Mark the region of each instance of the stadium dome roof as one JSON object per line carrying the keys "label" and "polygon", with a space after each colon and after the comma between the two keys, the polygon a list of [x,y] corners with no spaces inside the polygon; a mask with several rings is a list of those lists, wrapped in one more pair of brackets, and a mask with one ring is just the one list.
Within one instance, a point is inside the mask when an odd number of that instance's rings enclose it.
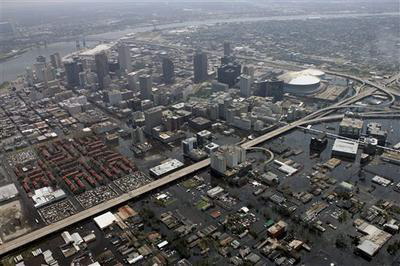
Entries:
{"label": "stadium dome roof", "polygon": [[296,77],[292,79],[287,83],[290,85],[311,85],[316,84],[320,82],[320,79],[314,76],[308,75],[302,75],[297,77]]}
{"label": "stadium dome roof", "polygon": [[318,84],[320,81],[320,77],[322,77],[325,73],[319,70],[315,69],[308,69],[300,71],[295,71],[284,73],[277,78],[281,80],[285,83],[289,85],[300,85],[298,86],[313,85]]}

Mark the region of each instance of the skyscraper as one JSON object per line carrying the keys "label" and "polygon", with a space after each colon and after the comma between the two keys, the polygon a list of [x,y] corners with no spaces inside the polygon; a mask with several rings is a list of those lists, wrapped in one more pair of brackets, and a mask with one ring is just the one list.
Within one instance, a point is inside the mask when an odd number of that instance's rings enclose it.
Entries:
{"label": "skyscraper", "polygon": [[136,72],[132,72],[130,73],[129,73],[127,77],[128,85],[129,90],[135,91],[137,88],[137,74]]}
{"label": "skyscraper", "polygon": [[141,75],[139,78],[139,83],[140,95],[141,99],[151,99],[152,89],[152,79],[151,75]]}
{"label": "skyscraper", "polygon": [[132,71],[132,63],[130,49],[126,44],[122,43],[118,46],[118,59],[119,65],[121,70],[124,71],[128,72],[128,73]]}
{"label": "skyscraper", "polygon": [[240,76],[241,72],[241,65],[236,62],[229,62],[231,63],[221,65],[218,69],[217,71],[218,77],[218,82],[220,82],[226,84],[230,87],[234,86],[237,82],[237,78]]}
{"label": "skyscraper", "polygon": [[165,83],[168,84],[172,83],[174,78],[174,65],[171,59],[167,57],[163,58],[162,61],[163,79]]}
{"label": "skyscraper", "polygon": [[85,87],[87,82],[86,81],[86,73],[84,72],[80,72],[79,75],[79,85],[82,89],[83,88]]}
{"label": "skyscraper", "polygon": [[224,47],[223,45],[224,49],[224,56],[229,57],[231,54],[231,47],[229,42],[224,42]]}
{"label": "skyscraper", "polygon": [[98,78],[99,84],[99,88],[104,89],[104,81],[105,77],[109,74],[108,62],[107,55],[103,52],[95,54],[95,59],[96,71]]}
{"label": "skyscraper", "polygon": [[189,154],[192,150],[197,148],[197,138],[195,137],[191,137],[182,141],[182,146],[183,154]]}
{"label": "skyscraper", "polygon": [[146,133],[151,134],[152,129],[157,126],[161,125],[162,121],[162,115],[163,107],[161,106],[157,106],[144,111],[145,121],[145,129]]}
{"label": "skyscraper", "polygon": [[27,67],[26,70],[26,80],[29,86],[32,86],[34,82],[34,78],[33,71],[31,67]]}
{"label": "skyscraper", "polygon": [[34,64],[34,68],[36,77],[36,80],[39,82],[43,82],[44,80],[44,70],[46,67],[46,63],[42,62],[38,62]]}
{"label": "skyscraper", "polygon": [[79,63],[74,59],[73,60],[67,61],[64,64],[67,82],[68,86],[73,87],[77,86],[80,84],[79,79],[79,73],[83,70],[81,64]]}
{"label": "skyscraper", "polygon": [[273,79],[274,80],[267,81],[266,88],[267,92],[267,96],[271,96],[275,98],[274,99],[275,101],[279,101],[283,99],[284,91],[283,86],[284,88],[284,82],[279,80]]}
{"label": "skyscraper", "polygon": [[251,88],[252,80],[251,76],[242,74],[240,77],[239,85],[240,89],[240,92],[241,96],[245,97],[249,97],[251,94]]}
{"label": "skyscraper", "polygon": [[243,74],[245,74],[251,76],[253,79],[254,77],[254,71],[255,71],[253,66],[244,66],[243,69]]}
{"label": "skyscraper", "polygon": [[224,174],[228,168],[233,168],[247,160],[246,159],[246,150],[239,146],[229,145],[227,146],[222,146],[216,151],[211,154],[211,161],[210,163],[211,169],[222,174]]}
{"label": "skyscraper", "polygon": [[255,86],[254,95],[256,96],[267,97],[267,80],[258,80],[254,81],[254,88]]}
{"label": "skyscraper", "polygon": [[56,69],[61,67],[61,58],[59,53],[55,53],[50,55],[50,59],[51,65],[54,67],[52,68],[56,68]]}
{"label": "skyscraper", "polygon": [[205,52],[197,51],[195,55],[194,56],[193,65],[194,63],[194,82],[196,83],[200,83],[208,79],[208,63],[207,56]]}

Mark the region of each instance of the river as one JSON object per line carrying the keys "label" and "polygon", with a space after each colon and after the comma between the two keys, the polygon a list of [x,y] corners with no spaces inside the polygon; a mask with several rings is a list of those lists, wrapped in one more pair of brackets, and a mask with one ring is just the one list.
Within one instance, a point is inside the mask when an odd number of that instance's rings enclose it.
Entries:
{"label": "river", "polygon": [[[0,84],[5,81],[13,80],[17,78],[17,76],[25,72],[25,67],[32,65],[35,61],[37,56],[42,55],[48,58],[51,53],[59,52],[62,57],[72,52],[76,51],[76,45],[75,41],[69,41],[67,42],[60,42],[48,44],[47,47],[35,47],[23,54],[16,57],[0,63]],[[255,22],[256,21],[277,21],[290,20],[313,19],[345,18],[375,16],[398,16],[398,13],[393,12],[389,13],[375,13],[377,14],[360,13],[318,14],[285,16],[263,17],[246,17],[222,19],[209,19],[197,21],[180,22],[162,25],[158,25],[156,29],[169,29],[190,26],[211,25],[219,23]],[[142,32],[152,30],[154,26],[143,26],[141,27],[131,28],[93,35],[85,37],[87,46],[93,46],[102,41],[111,41],[116,40],[130,33]]]}

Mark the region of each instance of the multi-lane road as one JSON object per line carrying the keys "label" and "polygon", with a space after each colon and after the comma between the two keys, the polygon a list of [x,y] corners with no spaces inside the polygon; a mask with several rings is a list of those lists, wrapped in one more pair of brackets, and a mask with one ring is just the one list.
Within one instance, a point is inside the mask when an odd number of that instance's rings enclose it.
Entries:
{"label": "multi-lane road", "polygon": [[[388,85],[399,80],[400,78],[400,73],[395,74],[384,82],[384,85],[379,84],[363,78],[348,74],[326,69],[322,69],[325,73],[353,80],[363,84],[363,88],[367,85],[385,93],[390,97],[389,105],[393,103],[396,97],[400,97],[400,91],[395,90],[385,87]],[[292,63],[277,61],[269,60],[262,57],[256,57],[237,55],[236,58],[246,60],[265,63],[267,65],[290,70],[300,70],[309,68],[309,66],[302,66]],[[123,41],[126,42],[141,43],[158,47],[171,49],[178,50],[187,49],[177,45],[164,44],[141,40],[131,40],[127,39]],[[206,50],[204,51],[215,56],[222,56],[221,52]]]}
{"label": "multi-lane road", "polygon": [[60,221],[31,232],[20,237],[0,245],[0,256],[1,256],[23,246],[48,235],[54,233],[78,222],[94,216],[120,204],[161,187],[167,184],[175,181],[183,177],[207,167],[210,163],[210,159],[206,159],[177,171],[164,177],[151,182],[139,188],[124,194],[118,197],[73,215]]}
{"label": "multi-lane road", "polygon": [[[207,167],[210,165],[210,158],[205,160],[195,163],[157,180],[151,182],[139,188],[119,196],[115,198],[84,211],[73,215],[65,219],[29,233],[10,241],[0,245],[0,256],[13,251],[32,242],[40,239],[48,235],[62,230],[67,227],[96,215],[121,204],[129,200],[139,197],[139,196],[164,186]],[[335,108],[343,108],[371,95],[377,90],[387,94],[390,98],[390,105],[394,100],[394,95],[383,86],[354,76],[333,72],[327,73],[344,77],[360,82],[374,88],[345,99],[327,108],[319,110],[312,114],[294,122],[283,126],[254,139],[241,144],[242,147],[247,149],[251,148],[294,129],[299,126],[326,120],[323,115],[328,113]]]}

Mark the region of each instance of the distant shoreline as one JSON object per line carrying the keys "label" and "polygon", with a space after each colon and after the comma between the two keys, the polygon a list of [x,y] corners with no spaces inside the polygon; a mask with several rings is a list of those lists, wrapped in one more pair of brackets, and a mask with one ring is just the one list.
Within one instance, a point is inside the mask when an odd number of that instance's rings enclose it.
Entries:
{"label": "distant shoreline", "polygon": [[31,47],[27,48],[21,49],[15,52],[6,54],[2,56],[0,56],[0,63],[8,61],[14,59],[19,56],[27,52],[30,48]]}
{"label": "distant shoreline", "polygon": [[[191,26],[211,25],[221,23],[235,23],[248,22],[271,21],[298,20],[313,19],[330,19],[351,18],[364,17],[387,16],[398,16],[398,13],[394,12],[370,13],[347,13],[339,12],[341,13],[325,14],[324,13],[318,14],[306,14],[296,15],[274,16],[249,17],[231,18],[221,18],[190,21],[182,21],[155,25],[158,30],[170,29]],[[128,26],[123,29],[108,31],[101,33],[97,33],[86,35],[85,38],[86,42],[114,41],[136,32],[149,31],[154,30],[154,25],[145,24],[143,25],[136,25],[132,27]],[[24,71],[25,67],[34,61],[34,60],[24,62],[21,66],[18,74],[13,73],[9,73],[9,71],[2,70],[1,65],[0,66],[0,82],[14,79]],[[24,52],[7,57],[7,59],[0,59],[0,64],[5,64],[6,61],[11,61],[26,52],[35,47],[31,46],[32,47],[26,48]],[[48,47],[52,44],[66,42],[74,42],[74,38],[70,37],[62,40],[55,40],[47,43]],[[69,54],[75,50],[71,48],[66,54]],[[8,72],[4,74],[2,72]]]}

